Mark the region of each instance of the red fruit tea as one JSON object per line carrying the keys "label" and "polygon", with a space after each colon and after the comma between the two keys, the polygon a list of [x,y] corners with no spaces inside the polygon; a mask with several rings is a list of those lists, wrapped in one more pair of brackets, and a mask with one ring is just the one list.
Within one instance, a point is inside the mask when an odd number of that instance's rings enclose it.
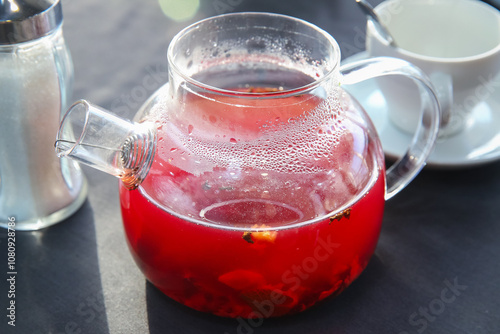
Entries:
{"label": "red fruit tea", "polygon": [[147,278],[166,295],[191,308],[221,316],[246,318],[280,316],[305,310],[326,297],[340,293],[363,271],[374,251],[380,232],[384,205],[385,183],[383,157],[379,144],[365,128],[364,120],[354,114],[353,102],[347,95],[323,97],[319,94],[241,100],[241,96],[199,96],[187,93],[181,104],[174,106],[162,105],[177,110],[155,119],[158,125],[158,151],[148,176],[138,189],[130,190],[121,185],[120,194],[124,227],[133,257]]}

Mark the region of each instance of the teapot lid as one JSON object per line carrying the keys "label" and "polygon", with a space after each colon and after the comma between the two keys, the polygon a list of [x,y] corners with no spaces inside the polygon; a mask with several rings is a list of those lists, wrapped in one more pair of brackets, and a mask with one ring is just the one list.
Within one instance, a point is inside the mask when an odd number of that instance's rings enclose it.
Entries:
{"label": "teapot lid", "polygon": [[39,38],[49,34],[62,24],[62,8],[59,0],[0,0],[0,45],[5,45],[25,42]]}

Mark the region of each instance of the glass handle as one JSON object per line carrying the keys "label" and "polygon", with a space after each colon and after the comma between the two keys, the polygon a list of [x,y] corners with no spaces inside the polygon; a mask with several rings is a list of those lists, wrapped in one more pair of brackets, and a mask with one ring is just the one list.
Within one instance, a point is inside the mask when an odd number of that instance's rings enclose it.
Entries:
{"label": "glass handle", "polygon": [[348,85],[358,83],[372,78],[389,75],[401,75],[412,79],[418,86],[421,92],[422,105],[423,109],[421,114],[420,123],[417,128],[414,136],[406,153],[399,159],[387,170],[386,175],[387,189],[385,197],[386,200],[390,199],[412,181],[424,166],[427,159],[434,147],[439,130],[441,117],[441,111],[437,97],[430,81],[421,70],[406,61],[394,58],[381,57],[357,61],[342,66],[340,70],[343,75],[343,84]]}

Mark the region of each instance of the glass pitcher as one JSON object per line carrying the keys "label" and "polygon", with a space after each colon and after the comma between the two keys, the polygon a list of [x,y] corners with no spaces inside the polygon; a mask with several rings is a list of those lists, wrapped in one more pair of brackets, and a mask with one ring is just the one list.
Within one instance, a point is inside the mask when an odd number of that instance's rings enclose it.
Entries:
{"label": "glass pitcher", "polygon": [[[154,94],[139,111],[133,122],[121,119],[85,101],[75,102],[63,119],[56,142],[56,154],[78,160],[121,178],[119,189],[123,221],[129,246],[136,262],[147,278],[166,295],[189,307],[221,316],[250,318],[278,316],[302,311],[329,296],[339,294],[362,272],[374,252],[380,232],[385,201],[403,188],[421,169],[434,144],[440,123],[440,111],[434,92],[420,71],[404,61],[389,58],[366,60],[340,68],[340,49],[333,37],[314,25],[292,17],[266,13],[236,13],[206,19],[183,30],[173,39],[168,50],[169,82]],[[413,79],[423,91],[424,108],[421,124],[407,153],[386,172],[380,141],[372,123],[363,109],[341,86],[374,77],[399,73]]]}

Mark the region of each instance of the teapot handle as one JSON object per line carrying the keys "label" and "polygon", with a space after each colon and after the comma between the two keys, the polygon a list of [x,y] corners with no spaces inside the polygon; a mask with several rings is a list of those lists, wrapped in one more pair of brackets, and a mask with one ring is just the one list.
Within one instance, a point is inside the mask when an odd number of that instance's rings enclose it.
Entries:
{"label": "teapot handle", "polygon": [[415,134],[406,153],[393,164],[386,172],[386,178],[387,188],[385,198],[387,200],[391,198],[411,182],[425,165],[426,160],[432,151],[438,135],[441,118],[441,109],[435,92],[431,82],[422,71],[410,63],[400,59],[385,57],[379,57],[354,62],[341,66],[340,70],[343,76],[342,84],[347,85],[358,83],[365,80],[381,76],[390,75],[402,75],[411,79],[417,84],[421,91],[422,103],[423,108],[420,121]]}

